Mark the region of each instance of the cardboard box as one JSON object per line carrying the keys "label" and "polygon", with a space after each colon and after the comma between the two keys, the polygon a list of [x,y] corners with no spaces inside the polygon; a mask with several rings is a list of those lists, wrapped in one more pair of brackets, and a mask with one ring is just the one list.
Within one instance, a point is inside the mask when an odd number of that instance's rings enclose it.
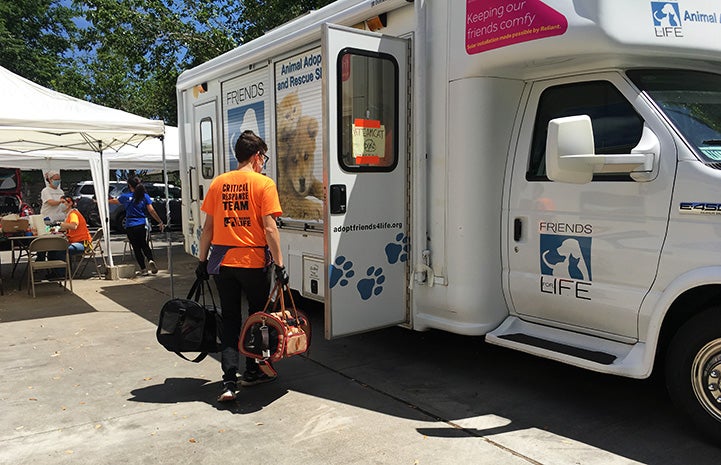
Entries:
{"label": "cardboard box", "polygon": [[0,227],[5,234],[23,233],[28,230],[29,222],[27,219],[23,219],[11,220],[2,218],[4,219],[0,219]]}

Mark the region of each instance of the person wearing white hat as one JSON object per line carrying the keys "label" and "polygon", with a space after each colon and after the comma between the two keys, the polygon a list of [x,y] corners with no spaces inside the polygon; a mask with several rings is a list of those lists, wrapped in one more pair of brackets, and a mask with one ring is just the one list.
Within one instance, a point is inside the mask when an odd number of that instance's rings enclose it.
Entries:
{"label": "person wearing white hat", "polygon": [[40,212],[43,218],[49,218],[51,222],[60,222],[64,220],[65,216],[64,206],[62,200],[64,193],[60,187],[61,179],[59,171],[50,170],[45,173],[45,178],[47,185],[41,192],[41,198],[42,204]]}

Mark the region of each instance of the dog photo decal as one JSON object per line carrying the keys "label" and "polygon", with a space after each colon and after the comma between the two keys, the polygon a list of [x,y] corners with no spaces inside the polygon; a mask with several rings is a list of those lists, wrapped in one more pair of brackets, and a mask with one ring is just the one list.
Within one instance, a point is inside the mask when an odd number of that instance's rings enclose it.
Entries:
{"label": "dog photo decal", "polygon": [[591,252],[592,238],[585,236],[575,236],[540,234],[540,265],[542,274],[559,278],[571,279],[588,282],[592,282]]}
{"label": "dog photo decal", "polygon": [[322,72],[320,49],[314,49],[275,63],[276,90],[276,141],[277,163],[277,182],[283,217],[296,219],[321,221],[323,217],[322,161],[320,143],[322,139],[320,129],[322,96],[321,77]]}

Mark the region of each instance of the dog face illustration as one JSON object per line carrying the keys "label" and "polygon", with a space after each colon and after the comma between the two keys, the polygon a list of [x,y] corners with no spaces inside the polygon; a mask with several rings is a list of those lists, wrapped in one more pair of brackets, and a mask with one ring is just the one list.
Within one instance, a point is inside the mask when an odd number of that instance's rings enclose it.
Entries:
{"label": "dog face illustration", "polygon": [[278,106],[277,122],[278,126],[278,137],[281,142],[287,142],[295,132],[301,117],[302,111],[302,105],[296,91],[285,96],[280,102]]}
{"label": "dog face illustration", "polygon": [[301,196],[310,195],[315,180],[314,171],[314,165],[316,145],[316,140],[318,133],[318,123],[316,119],[308,116],[304,116],[299,119],[296,130],[292,135],[288,142],[286,159],[282,161],[286,167],[285,174],[289,176],[294,190]]}
{"label": "dog face illustration", "polygon": [[653,14],[656,25],[660,26],[669,27],[675,27],[680,25],[680,20],[679,15],[677,9],[677,5],[670,3],[661,4],[659,3],[654,4],[659,6],[664,5],[660,8],[655,10]]}
{"label": "dog face illustration", "polygon": [[547,267],[551,269],[553,276],[573,279],[590,280],[590,275],[588,266],[584,260],[582,251],[578,239],[573,238],[569,238],[564,240],[555,250],[555,254],[561,258],[554,263],[549,260],[548,256],[551,250],[544,251],[541,257]]}

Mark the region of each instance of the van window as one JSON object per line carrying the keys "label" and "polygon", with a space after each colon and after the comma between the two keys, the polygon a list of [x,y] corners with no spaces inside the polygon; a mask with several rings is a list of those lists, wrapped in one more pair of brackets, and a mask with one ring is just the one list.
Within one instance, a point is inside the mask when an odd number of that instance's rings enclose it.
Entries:
{"label": "van window", "polygon": [[718,164],[721,160],[721,75],[693,70],[658,69],[639,69],[626,72],[634,83],[652,99],[706,163]]}
{"label": "van window", "polygon": [[[643,128],[643,120],[620,92],[609,81],[592,81],[555,86],[547,89],[540,96],[534,128],[529,169],[526,175],[527,181],[547,181],[545,162],[545,152],[548,124],[550,120],[562,117],[581,115],[588,115],[592,121],[595,150],[595,154],[628,154],[640,141]],[[594,175],[593,181],[631,181],[630,175],[624,174],[616,174],[603,173]]]}
{"label": "van window", "polygon": [[354,172],[373,171],[392,171],[398,163],[398,111],[399,69],[397,61],[391,55],[350,49],[343,49],[338,56],[338,101],[340,106],[338,126],[339,164],[343,169]]}
{"label": "van window", "polygon": [[201,172],[204,179],[212,179],[214,176],[214,163],[215,155],[213,135],[213,124],[211,118],[204,118],[200,121],[201,163]]}

